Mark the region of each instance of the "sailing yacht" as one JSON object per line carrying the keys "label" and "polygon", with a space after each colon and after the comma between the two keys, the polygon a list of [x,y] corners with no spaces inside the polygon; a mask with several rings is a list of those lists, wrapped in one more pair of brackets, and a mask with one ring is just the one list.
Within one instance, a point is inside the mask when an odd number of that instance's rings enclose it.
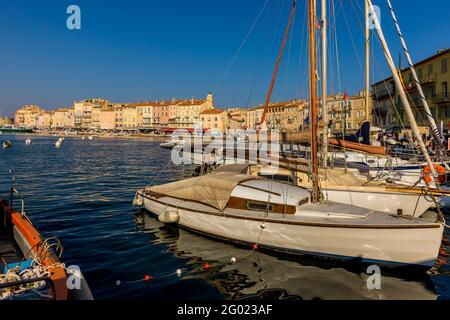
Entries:
{"label": "sailing yacht", "polygon": [[[316,0],[309,0],[309,35],[311,130],[311,171],[309,178],[311,185],[310,190],[294,185],[269,180],[232,170],[214,173],[207,175],[138,190],[133,201],[156,215],[162,223],[175,223],[182,227],[214,237],[235,242],[253,244],[254,249],[260,247],[291,253],[309,254],[390,264],[433,266],[438,255],[445,224],[441,214],[424,218],[404,217],[400,211],[398,215],[325,200],[320,189],[318,158],[318,146],[317,101],[316,47],[315,42],[316,16]],[[296,5],[294,0],[280,53],[266,102],[268,106],[277,71]],[[325,1],[322,1],[322,11],[326,10]]]}
{"label": "sailing yacht", "polygon": [[325,201],[314,203],[308,190],[292,185],[251,176],[229,170],[144,189],[136,192],[136,202],[142,204],[144,208],[158,216],[160,221],[176,223],[180,226],[199,233],[234,242],[253,244],[270,249],[295,254],[308,254],[341,259],[360,259],[365,262],[378,262],[390,265],[406,264],[411,265],[432,266],[439,252],[444,225],[440,215],[432,219],[421,219],[384,213],[348,205]]}

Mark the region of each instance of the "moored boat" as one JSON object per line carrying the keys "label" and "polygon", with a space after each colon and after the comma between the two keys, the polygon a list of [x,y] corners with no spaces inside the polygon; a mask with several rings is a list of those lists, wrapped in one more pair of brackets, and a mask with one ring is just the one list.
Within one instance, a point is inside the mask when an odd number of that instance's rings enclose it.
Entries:
{"label": "moored boat", "polygon": [[93,296],[83,275],[79,269],[68,269],[60,259],[63,249],[59,240],[53,237],[44,239],[25,214],[23,200],[21,213],[11,207],[11,201],[0,200],[0,291],[0,300],[92,300]]}
{"label": "moored boat", "polygon": [[219,172],[213,174],[140,190],[136,195],[136,203],[140,203],[149,211],[157,215],[161,221],[174,222],[185,228],[225,240],[254,244],[278,251],[336,257],[342,259],[360,259],[364,261],[374,261],[389,265],[411,265],[432,266],[438,256],[444,225],[442,218],[438,213],[434,218],[422,219],[400,216],[327,201],[320,203],[311,203],[311,195],[307,190],[291,185],[241,174],[234,174],[227,172]]}

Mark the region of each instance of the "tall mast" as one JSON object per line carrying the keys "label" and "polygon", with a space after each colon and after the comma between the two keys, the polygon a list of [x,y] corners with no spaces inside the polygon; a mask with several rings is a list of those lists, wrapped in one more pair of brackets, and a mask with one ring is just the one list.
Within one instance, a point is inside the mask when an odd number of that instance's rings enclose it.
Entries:
{"label": "tall mast", "polygon": [[395,64],[387,44],[377,16],[373,7],[371,0],[367,0],[369,7],[370,12],[378,34],[384,53],[390,69],[402,104],[405,109],[408,119],[410,123],[413,135],[418,144],[419,148],[424,156],[432,174],[434,182],[436,181],[437,173],[434,167],[431,159],[423,140],[419,129],[413,114],[412,110],[405,92],[401,81],[396,69]]}
{"label": "tall mast", "polygon": [[371,102],[370,99],[370,41],[369,18],[369,8],[367,0],[364,0],[365,4],[365,68],[365,120],[368,121],[370,120],[370,111],[369,107]]}
{"label": "tall mast", "polygon": [[326,0],[321,0],[321,21],[322,27],[321,31],[322,49],[322,67],[321,74],[322,96],[322,117],[324,126],[322,151],[323,161],[322,165],[327,167],[328,149],[328,121],[327,98],[327,26],[327,15]]}
{"label": "tall mast", "polygon": [[319,194],[318,173],[318,158],[317,154],[318,148],[317,129],[317,87],[316,64],[315,27],[316,29],[316,0],[308,0],[309,14],[309,36],[310,58],[309,56],[310,64],[310,106],[311,128],[312,133],[311,136],[311,147],[312,183],[313,190],[312,195],[312,202],[315,203],[319,202],[320,198]]}

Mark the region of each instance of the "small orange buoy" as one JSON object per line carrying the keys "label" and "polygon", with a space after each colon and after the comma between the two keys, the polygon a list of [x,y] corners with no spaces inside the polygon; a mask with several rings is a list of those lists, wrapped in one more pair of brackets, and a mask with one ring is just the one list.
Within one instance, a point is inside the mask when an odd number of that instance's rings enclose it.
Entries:
{"label": "small orange buoy", "polygon": [[151,276],[149,275],[145,275],[144,279],[147,283],[148,282],[151,280]]}
{"label": "small orange buoy", "polygon": [[252,245],[253,250],[258,250],[258,244],[256,243]]}
{"label": "small orange buoy", "polygon": [[[434,169],[436,170],[438,174],[437,181],[440,185],[441,184],[445,183],[447,178],[447,174],[446,169],[442,166],[437,164],[433,164]],[[432,179],[431,170],[430,166],[425,166],[423,170],[424,178],[425,182],[428,184],[432,182]]]}
{"label": "small orange buoy", "polygon": [[206,270],[210,269],[212,267],[207,263],[206,262],[203,266],[203,269]]}

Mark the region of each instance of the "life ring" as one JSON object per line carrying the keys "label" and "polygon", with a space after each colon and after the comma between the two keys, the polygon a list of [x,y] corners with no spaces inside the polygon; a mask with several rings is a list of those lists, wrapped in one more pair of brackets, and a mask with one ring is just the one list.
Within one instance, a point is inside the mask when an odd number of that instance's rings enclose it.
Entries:
{"label": "life ring", "polygon": [[[434,169],[435,169],[438,174],[437,181],[440,184],[444,184],[446,181],[447,177],[447,173],[446,169],[442,166],[437,164],[433,164]],[[424,177],[424,181],[428,184],[432,182],[432,179],[431,170],[430,166],[425,166],[423,170]]]}

